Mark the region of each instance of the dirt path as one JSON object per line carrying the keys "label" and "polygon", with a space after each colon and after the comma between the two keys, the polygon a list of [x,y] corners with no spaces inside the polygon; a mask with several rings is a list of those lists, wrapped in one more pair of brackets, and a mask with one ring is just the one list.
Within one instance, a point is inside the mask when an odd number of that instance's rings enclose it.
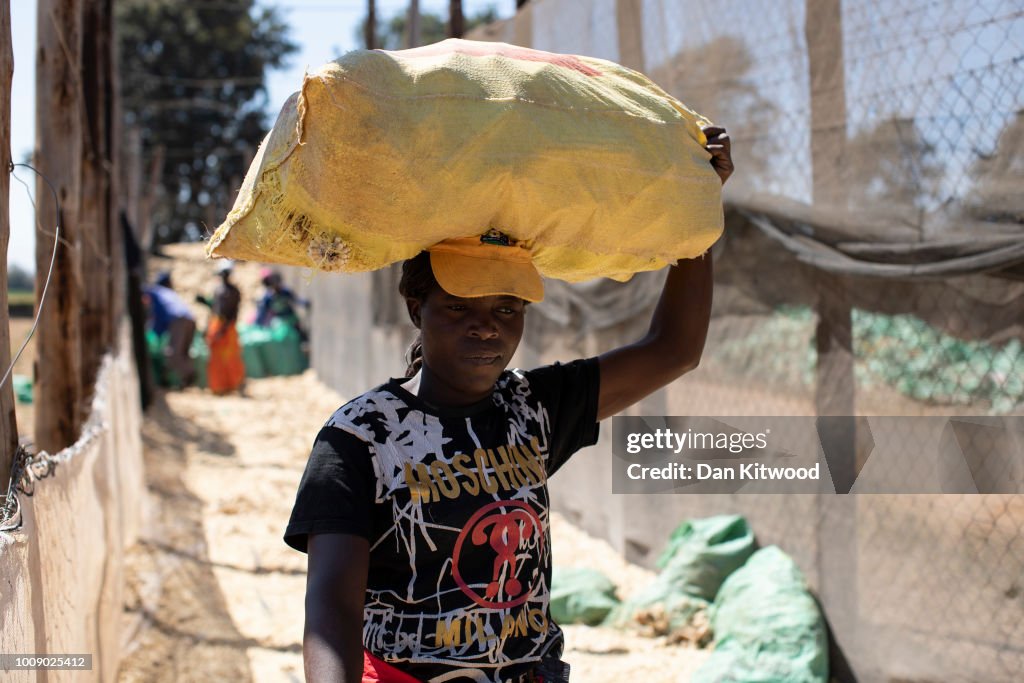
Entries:
{"label": "dirt path", "polygon": [[146,535],[129,555],[126,637],[129,651],[122,667],[122,681],[230,680],[235,681],[301,681],[301,637],[306,558],[286,547],[280,539],[309,445],[291,435],[312,435],[337,404],[337,397],[323,391],[310,375],[296,378],[276,378],[251,382],[246,397],[216,397],[196,389],[171,394],[154,406],[144,425],[145,455],[151,502]]}
{"label": "dirt path", "polygon": [[[127,597],[124,626],[126,654],[121,670],[120,681],[303,681],[301,646],[306,557],[286,547],[281,538],[313,436],[342,400],[308,373],[303,376],[250,381],[246,396],[218,397],[197,389],[169,394],[152,408],[144,426],[145,455],[150,497],[145,536],[128,554]],[[566,629],[574,680],[589,683],[624,680],[683,681],[709,654],[654,639],[628,636],[612,631],[575,626]],[[551,526],[559,557],[603,570],[627,594],[650,578],[647,570],[626,564],[607,544],[587,536],[556,515]]]}

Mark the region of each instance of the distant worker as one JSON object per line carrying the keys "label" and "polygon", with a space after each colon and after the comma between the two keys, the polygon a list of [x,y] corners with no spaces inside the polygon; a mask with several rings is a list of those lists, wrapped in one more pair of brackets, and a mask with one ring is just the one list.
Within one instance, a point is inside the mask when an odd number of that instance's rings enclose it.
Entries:
{"label": "distant worker", "polygon": [[236,327],[241,299],[241,292],[230,280],[233,270],[233,261],[227,260],[219,263],[216,270],[220,280],[212,301],[197,297],[199,301],[211,307],[211,318],[205,334],[205,340],[209,349],[209,362],[207,372],[207,379],[210,390],[216,394],[225,394],[238,390],[243,386],[245,378],[245,368],[242,356],[242,350]]}
{"label": "distant worker", "polygon": [[147,287],[144,293],[149,312],[150,327],[157,336],[163,336],[166,332],[169,337],[164,352],[168,366],[176,375],[181,386],[189,386],[194,382],[196,371],[189,352],[196,330],[195,318],[187,305],[173,289],[170,272],[164,271],[158,275],[153,285]]}
{"label": "distant worker", "polygon": [[280,319],[296,330],[304,343],[308,338],[295,309],[296,305],[309,307],[309,301],[296,296],[293,291],[283,284],[281,275],[277,270],[265,269],[261,272],[261,281],[266,290],[258,303],[256,318],[256,324],[263,327],[269,327],[274,319]]}

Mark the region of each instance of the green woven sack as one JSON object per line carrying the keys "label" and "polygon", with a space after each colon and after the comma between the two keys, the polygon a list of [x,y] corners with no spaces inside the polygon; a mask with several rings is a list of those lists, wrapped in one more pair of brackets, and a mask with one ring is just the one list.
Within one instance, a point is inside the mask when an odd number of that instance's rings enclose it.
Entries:
{"label": "green woven sack", "polygon": [[710,613],[716,644],[712,655],[693,676],[692,683],[826,683],[828,676],[828,655],[825,625],[816,601],[807,589],[804,577],[792,559],[777,547],[771,546],[759,550],[724,582]]}
{"label": "green woven sack", "polygon": [[615,585],[601,572],[586,568],[566,568],[554,567],[552,574],[552,586],[550,594],[550,610],[552,618],[558,623],[580,623],[593,626],[601,623],[619,602],[615,594]]}
{"label": "green woven sack", "polygon": [[270,330],[257,326],[240,326],[238,330],[242,349],[242,355],[247,378],[262,378],[268,376],[268,372],[264,359],[264,353],[263,349],[271,340]]}
{"label": "green woven sack", "polygon": [[156,385],[165,387],[169,385],[169,381],[165,374],[166,368],[165,358],[163,350],[167,342],[167,334],[158,335],[152,330],[147,329],[145,333],[147,353],[149,358],[152,376]]}
{"label": "green woven sack", "polygon": [[194,381],[195,385],[200,388],[205,388],[208,386],[207,381],[207,370],[209,362],[209,350],[203,335],[197,331],[189,351],[196,373]]}
{"label": "green woven sack", "polygon": [[33,385],[30,377],[22,375],[13,375],[13,381],[14,391],[17,402],[21,404],[32,404],[33,400]]}
{"label": "green woven sack", "polygon": [[307,360],[302,350],[301,339],[298,330],[286,322],[275,318],[271,323],[270,330],[270,339],[261,349],[265,366],[268,374],[274,376],[282,376],[299,374],[306,370]]}
{"label": "green woven sack", "polygon": [[755,550],[755,539],[746,519],[738,515],[722,515],[685,521],[672,532],[666,548],[658,559],[657,566],[662,570],[654,580],[615,610],[608,619],[609,624],[622,627],[630,625],[650,614],[665,614],[670,632],[685,627],[693,616],[715,598],[720,586],[729,574],[744,564]]}

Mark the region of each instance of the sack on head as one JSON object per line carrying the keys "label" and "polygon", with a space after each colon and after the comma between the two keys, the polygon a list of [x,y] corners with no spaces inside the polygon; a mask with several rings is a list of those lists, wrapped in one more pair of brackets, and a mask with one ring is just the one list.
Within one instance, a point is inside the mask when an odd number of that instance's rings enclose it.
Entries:
{"label": "sack on head", "polygon": [[604,60],[543,52],[504,44],[451,39],[429,46],[403,51],[357,50],[305,77],[301,90],[288,100],[252,162],[234,206],[207,246],[208,255],[304,266],[334,272],[370,271],[403,260],[444,239],[477,235],[494,228],[528,245],[541,274],[575,282],[599,276],[621,279],[705,252],[722,232],[721,184],[710,164],[701,127],[709,123],[636,72]]}

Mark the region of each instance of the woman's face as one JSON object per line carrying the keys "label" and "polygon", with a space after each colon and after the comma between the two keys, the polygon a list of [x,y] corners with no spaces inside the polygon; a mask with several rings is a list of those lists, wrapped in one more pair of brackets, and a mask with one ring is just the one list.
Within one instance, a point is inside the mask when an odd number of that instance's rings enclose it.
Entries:
{"label": "woman's face", "polygon": [[478,401],[489,395],[495,383],[510,361],[522,337],[524,322],[525,302],[517,297],[504,295],[468,298],[457,297],[435,287],[422,302],[415,299],[407,299],[410,315],[421,332],[423,355],[423,388],[433,395],[423,397],[441,405],[464,405]]}

